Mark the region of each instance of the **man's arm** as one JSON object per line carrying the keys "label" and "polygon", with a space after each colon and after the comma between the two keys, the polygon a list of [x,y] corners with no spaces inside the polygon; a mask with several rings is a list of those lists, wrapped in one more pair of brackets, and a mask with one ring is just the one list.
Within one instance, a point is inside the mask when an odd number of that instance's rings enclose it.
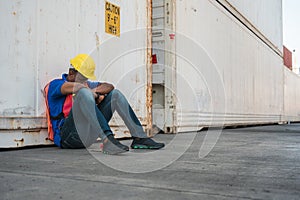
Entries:
{"label": "man's arm", "polygon": [[87,86],[83,84],[74,82],[65,82],[61,87],[61,93],[64,95],[75,93],[82,88],[87,88]]}
{"label": "man's arm", "polygon": [[108,94],[110,92],[114,89],[114,86],[112,84],[104,82],[104,83],[99,84],[94,90],[96,93],[104,94]]}

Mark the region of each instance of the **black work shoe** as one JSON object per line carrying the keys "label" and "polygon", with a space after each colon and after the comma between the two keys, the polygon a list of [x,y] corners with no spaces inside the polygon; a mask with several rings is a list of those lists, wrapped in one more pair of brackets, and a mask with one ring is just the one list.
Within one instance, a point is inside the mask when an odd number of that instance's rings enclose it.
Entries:
{"label": "black work shoe", "polygon": [[150,138],[135,138],[132,143],[131,146],[131,148],[136,149],[160,149],[164,147],[166,145],[163,143],[158,143],[153,140]]}
{"label": "black work shoe", "polygon": [[106,138],[108,139],[103,145],[103,150],[102,148],[103,153],[107,154],[114,155],[122,153],[129,151],[129,147],[120,143],[120,142],[113,137],[113,135],[110,135]]}

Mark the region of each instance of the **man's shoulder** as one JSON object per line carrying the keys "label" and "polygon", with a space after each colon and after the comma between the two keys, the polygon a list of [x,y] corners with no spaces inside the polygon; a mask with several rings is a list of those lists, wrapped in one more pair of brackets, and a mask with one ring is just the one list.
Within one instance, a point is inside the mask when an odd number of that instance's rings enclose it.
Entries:
{"label": "man's shoulder", "polygon": [[56,78],[58,79],[54,79],[49,82],[48,83],[46,86],[48,85],[50,89],[51,88],[56,87],[63,84],[65,81],[62,79]]}
{"label": "man's shoulder", "polygon": [[52,80],[48,83],[49,93],[54,94],[60,94],[60,89],[62,86],[62,85],[67,81],[61,78],[57,78]]}
{"label": "man's shoulder", "polygon": [[62,77],[60,78],[55,78],[52,80],[47,83],[49,84],[58,83],[62,83],[66,82],[66,78],[67,74],[62,74]]}
{"label": "man's shoulder", "polygon": [[49,84],[52,85],[57,85],[58,83],[58,85],[62,84],[66,82],[66,78],[62,77],[63,78],[56,78],[50,81]]}
{"label": "man's shoulder", "polygon": [[48,83],[50,84],[57,83],[64,82],[66,81],[60,78],[57,78],[52,80]]}

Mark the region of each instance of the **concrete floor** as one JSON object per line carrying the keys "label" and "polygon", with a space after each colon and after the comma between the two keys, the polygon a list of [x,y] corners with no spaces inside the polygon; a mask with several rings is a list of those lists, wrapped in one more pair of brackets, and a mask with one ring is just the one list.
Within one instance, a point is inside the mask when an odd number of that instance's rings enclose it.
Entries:
{"label": "concrete floor", "polygon": [[[172,135],[156,135],[155,140],[166,142],[167,146],[164,150],[151,152],[147,151],[132,151],[119,156],[109,156],[98,152],[98,143],[90,149],[70,150],[63,150],[55,147],[35,148],[0,152],[0,200],[15,199],[73,199],[110,199],[139,199],[224,199],[300,199],[300,124],[292,124],[290,125],[283,125],[265,126],[223,130],[216,144],[210,153],[204,158],[199,158],[199,150],[207,131],[197,133],[186,133],[177,135],[182,142],[176,143],[179,139]],[[188,147],[186,152],[182,156],[180,152],[185,150],[183,143]],[[177,153],[177,158],[172,161],[168,160]],[[208,133],[212,134],[219,131],[210,129]],[[146,168],[148,172],[142,173],[138,170]],[[131,140],[121,141],[129,145]],[[176,145],[171,145],[174,140]],[[187,144],[192,141],[191,145]]]}

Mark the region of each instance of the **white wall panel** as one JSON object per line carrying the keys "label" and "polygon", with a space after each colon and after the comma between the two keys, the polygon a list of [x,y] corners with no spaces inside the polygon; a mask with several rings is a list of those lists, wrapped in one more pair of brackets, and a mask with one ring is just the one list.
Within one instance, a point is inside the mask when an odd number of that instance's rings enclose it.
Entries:
{"label": "white wall panel", "polygon": [[[225,124],[241,124],[273,122],[280,121],[284,107],[283,103],[284,97],[284,79],[282,62],[282,58],[233,16],[217,3],[213,1],[203,1],[199,0],[183,1],[177,0],[176,39],[176,47],[178,76],[184,77],[177,80],[177,97],[181,103],[177,106],[182,109],[177,111],[180,120],[178,123],[187,124],[193,122],[195,127],[199,124],[221,124],[223,119]],[[195,103],[195,96],[197,100]]]}
{"label": "white wall panel", "polygon": [[283,29],[282,12],[282,0],[226,0],[236,9],[244,16],[260,31],[279,49],[282,51],[283,41],[283,34],[282,27]]}
{"label": "white wall panel", "polygon": [[[121,8],[120,21],[121,33],[119,37],[105,33],[105,0],[53,0],[49,1],[29,0],[24,1],[10,0],[2,0],[0,4],[0,22],[1,26],[0,35],[1,44],[0,49],[0,74],[2,75],[0,87],[0,129],[11,129],[20,132],[20,137],[23,129],[41,128],[44,135],[46,124],[44,119],[45,115],[44,97],[42,91],[46,83],[55,78],[60,77],[62,72],[67,72],[69,65],[69,60],[79,53],[89,53],[95,59],[97,67],[96,74],[101,81],[107,81],[113,83],[117,88],[121,89],[131,102],[142,120],[146,119],[146,91],[147,35],[146,28],[147,24],[147,1],[136,0],[132,1],[111,0],[110,2]],[[7,124],[8,120],[12,123]]]}

